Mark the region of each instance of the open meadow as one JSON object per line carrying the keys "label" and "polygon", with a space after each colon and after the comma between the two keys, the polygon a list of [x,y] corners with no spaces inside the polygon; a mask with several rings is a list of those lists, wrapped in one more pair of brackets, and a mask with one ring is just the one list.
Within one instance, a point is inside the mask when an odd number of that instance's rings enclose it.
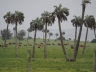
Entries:
{"label": "open meadow", "polygon": [[[82,47],[79,47],[79,51],[78,53],[77,60],[74,62],[72,62],[66,61],[63,53],[62,48],[58,43],[60,43],[60,41],[55,42],[54,40],[50,40],[50,45],[47,45],[47,50],[48,58],[46,59],[44,59],[44,47],[42,44],[39,49],[37,44],[36,47],[35,54],[35,58],[33,60],[31,57],[31,72],[93,72],[93,68],[94,52],[94,48],[96,48],[96,44],[94,43],[87,43],[87,45],[86,50],[84,55],[81,55]],[[16,58],[15,53],[15,44],[8,45],[8,47],[7,48],[1,47],[0,48],[0,72],[26,72],[27,68],[28,49],[30,49],[32,52],[32,46],[29,46],[27,42],[28,41],[19,41],[22,43],[20,48],[19,46],[18,50],[19,58]],[[73,49],[71,49],[70,45],[72,45],[75,43],[72,41],[64,41],[64,43],[69,43],[69,45],[65,45],[67,52],[70,58],[72,57],[73,53]],[[37,39],[36,42],[38,44],[42,43],[43,41],[41,39]],[[14,42],[14,40],[12,39],[7,41],[7,45],[10,42]],[[29,40],[29,44],[33,44],[33,39],[31,40]],[[4,42],[0,40],[0,44],[1,44]],[[79,43],[82,45],[85,43],[83,42]],[[28,46],[23,46],[26,44]],[[54,43],[54,45],[51,44]]]}

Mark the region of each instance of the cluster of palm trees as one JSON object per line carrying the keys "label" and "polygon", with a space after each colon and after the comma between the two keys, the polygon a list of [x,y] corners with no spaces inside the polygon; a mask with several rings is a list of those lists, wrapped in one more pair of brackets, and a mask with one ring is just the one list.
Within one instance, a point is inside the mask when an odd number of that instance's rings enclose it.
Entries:
{"label": "cluster of palm trees", "polygon": [[[86,43],[88,32],[88,28],[94,29],[95,38],[96,38],[95,29],[95,21],[94,16],[90,15],[84,16],[86,7],[86,4],[90,3],[90,0],[82,0],[82,16],[74,16],[74,19],[71,20],[72,23],[75,28],[75,33],[74,48],[74,53],[72,59],[69,58],[67,53],[62,39],[62,35],[66,34],[64,33],[66,32],[62,32],[61,25],[62,21],[67,21],[67,16],[69,16],[69,9],[65,7],[62,7],[61,3],[59,6],[54,6],[54,8],[53,12],[44,11],[44,13],[42,13],[40,19],[38,16],[34,21],[33,19],[30,23],[30,29],[29,27],[27,31],[29,32],[34,31],[34,44],[32,50],[32,57],[33,59],[35,54],[35,50],[36,36],[37,30],[41,30],[40,31],[42,30],[43,34],[44,46],[44,58],[47,58],[47,35],[48,31],[47,26],[52,26],[52,25],[55,21],[56,17],[58,19],[58,23],[60,38],[61,40],[62,50],[64,54],[66,60],[69,61],[76,61],[76,59],[78,51],[80,41],[82,30],[83,23],[87,28],[87,29],[85,41],[85,45],[86,47]],[[16,12],[11,14],[9,11],[5,16],[4,15],[5,21],[7,24],[7,28],[8,30],[8,26],[10,23],[15,24],[16,40],[16,57],[18,58],[17,43],[17,23],[22,24],[22,23],[24,20],[24,14],[22,12],[14,11]],[[77,33],[77,27],[81,27],[80,28],[77,41],[76,43]],[[49,39],[51,35],[54,35],[51,33],[49,33]],[[85,48],[84,46],[82,53],[83,55]],[[57,39],[58,33],[54,34],[56,35],[56,39]],[[45,26],[45,31],[44,28],[44,24]],[[44,31],[45,33],[45,38],[44,35]],[[28,32],[28,36],[29,38],[29,34]]]}
{"label": "cluster of palm trees", "polygon": [[[18,54],[17,43],[17,25],[20,24],[21,25],[24,20],[24,14],[22,12],[16,11],[14,12],[16,13],[6,12],[8,13],[3,16],[7,25],[7,30],[8,31],[8,28],[9,24],[15,24],[15,27],[13,29],[15,32],[16,33],[15,36],[16,39],[15,40],[16,43],[15,48],[16,58],[18,58]],[[7,31],[6,33],[5,39],[4,46],[6,46],[6,41],[7,33],[8,33]]]}

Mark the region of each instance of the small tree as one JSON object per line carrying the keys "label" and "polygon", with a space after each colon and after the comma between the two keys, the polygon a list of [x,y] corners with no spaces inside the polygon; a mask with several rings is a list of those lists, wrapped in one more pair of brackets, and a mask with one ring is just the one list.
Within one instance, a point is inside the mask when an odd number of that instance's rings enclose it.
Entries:
{"label": "small tree", "polygon": [[49,35],[49,37],[48,42],[49,40],[51,35],[52,37],[53,33],[50,32]]}

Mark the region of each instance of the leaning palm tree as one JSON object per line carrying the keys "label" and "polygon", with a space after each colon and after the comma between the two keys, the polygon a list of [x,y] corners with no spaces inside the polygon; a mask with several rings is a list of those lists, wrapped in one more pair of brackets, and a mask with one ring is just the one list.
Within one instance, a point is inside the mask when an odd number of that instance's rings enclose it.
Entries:
{"label": "leaning palm tree", "polygon": [[54,13],[53,11],[52,16],[56,16],[55,17],[57,16],[58,20],[59,31],[61,40],[62,48],[63,52],[65,56],[66,60],[68,60],[68,56],[66,52],[62,38],[61,23],[63,20],[65,20],[63,21],[67,20],[67,16],[69,15],[69,9],[67,8],[62,8],[62,7],[61,3],[59,6],[54,6],[55,8]]}
{"label": "leaning palm tree", "polygon": [[35,52],[35,48],[36,40],[36,36],[37,30],[42,30],[44,26],[41,19],[38,17],[36,19],[31,21],[30,23],[30,27],[34,32],[35,30],[34,35],[34,44],[32,50],[32,58],[34,58]]}
{"label": "leaning palm tree", "polygon": [[76,59],[78,51],[80,41],[82,30],[83,21],[85,12],[86,6],[86,4],[90,3],[90,0],[82,0],[82,16],[81,20],[82,18],[81,23],[79,33],[77,43],[74,51],[73,58],[73,59],[71,60],[76,61]]}
{"label": "leaning palm tree", "polygon": [[15,38],[16,36],[16,41],[15,48],[16,58],[18,58],[18,54],[17,41],[17,26],[19,22],[20,26],[24,20],[24,14],[22,12],[16,11],[14,11],[16,12],[12,14],[12,19],[11,23],[15,24],[16,30],[15,29],[16,33],[15,31],[16,35]]}
{"label": "leaning palm tree", "polygon": [[85,38],[84,47],[82,51],[82,55],[83,55],[85,51],[87,38],[88,34],[88,28],[92,28],[90,29],[94,28],[95,23],[95,19],[93,15],[86,15],[84,20],[84,24],[86,28],[87,26],[86,34]]}
{"label": "leaning palm tree", "polygon": [[49,37],[48,42],[49,40],[51,35],[52,37],[53,33],[50,32],[49,35]]}
{"label": "leaning palm tree", "polygon": [[80,23],[81,17],[79,16],[72,16],[74,17],[71,21],[71,22],[75,28],[75,35],[74,44],[74,48],[76,46],[77,34],[77,27],[80,27],[81,21]]}
{"label": "leaning palm tree", "polygon": [[33,29],[29,28],[27,30],[28,32],[28,34],[27,43],[29,38],[29,33],[33,31],[31,30]]}
{"label": "leaning palm tree", "polygon": [[11,12],[6,12],[8,13],[3,16],[7,25],[7,31],[5,35],[5,38],[4,45],[6,48],[6,38],[8,35],[8,27],[11,22]]}
{"label": "leaning palm tree", "polygon": [[47,36],[47,25],[50,26],[48,25],[52,25],[52,23],[54,23],[53,17],[51,17],[51,13],[47,12],[49,11],[43,11],[45,12],[41,14],[43,23],[45,24],[45,38],[44,51],[44,58],[47,58],[47,47],[46,49],[47,45],[46,46],[47,42],[47,40],[46,42]]}
{"label": "leaning palm tree", "polygon": [[58,33],[54,34],[56,35],[56,41],[57,39]]}

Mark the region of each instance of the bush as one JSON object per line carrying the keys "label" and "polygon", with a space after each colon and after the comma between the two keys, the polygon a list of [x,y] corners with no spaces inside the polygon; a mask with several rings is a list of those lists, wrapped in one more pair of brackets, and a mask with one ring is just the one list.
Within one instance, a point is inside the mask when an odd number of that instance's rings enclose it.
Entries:
{"label": "bush", "polygon": [[[62,36],[62,39],[65,40],[66,40],[65,37]],[[57,39],[57,40],[61,40],[59,36]]]}
{"label": "bush", "polygon": [[96,39],[94,39],[90,42],[92,43],[96,43]]}

